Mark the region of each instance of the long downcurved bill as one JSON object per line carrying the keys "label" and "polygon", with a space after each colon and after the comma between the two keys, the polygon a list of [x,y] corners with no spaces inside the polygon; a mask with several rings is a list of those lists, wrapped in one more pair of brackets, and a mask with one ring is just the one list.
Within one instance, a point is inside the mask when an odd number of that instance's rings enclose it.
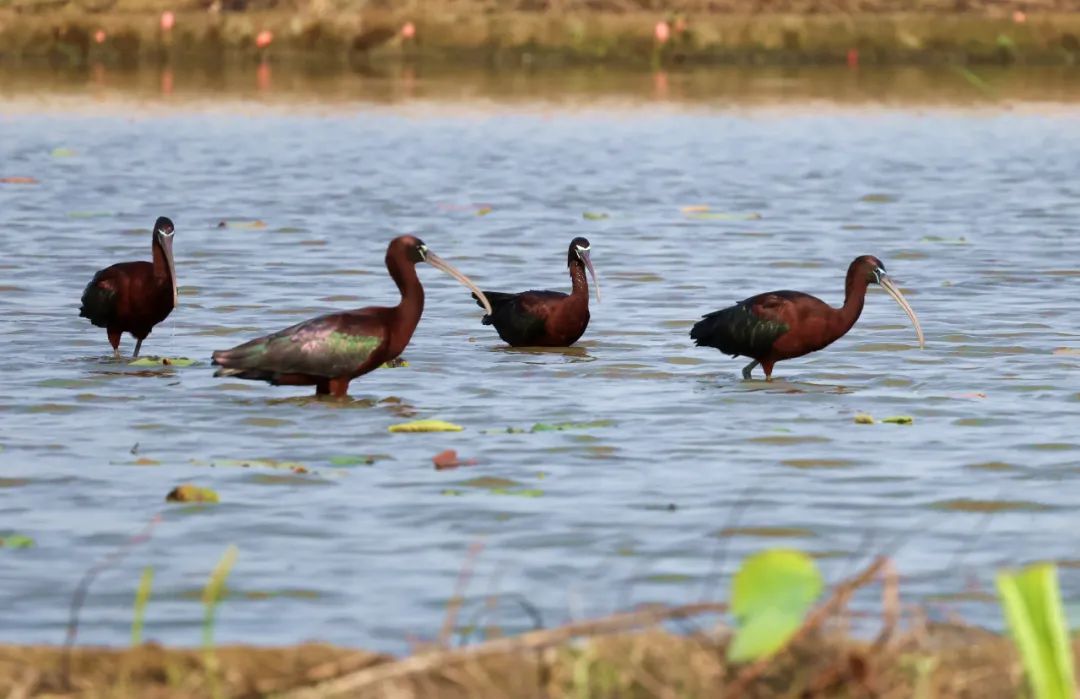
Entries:
{"label": "long downcurved bill", "polygon": [[579,254],[590,274],[592,278],[595,289],[598,304],[600,301],[600,286],[596,274],[595,269],[591,261],[590,251],[581,251]]}
{"label": "long downcurved bill", "polygon": [[456,279],[462,284],[474,292],[483,305],[485,310],[486,314],[491,315],[493,311],[489,301],[482,291],[466,276],[432,252],[427,251],[424,257],[425,261]]}
{"label": "long downcurved bill", "polygon": [[167,263],[173,295],[173,303],[175,309],[178,305],[178,290],[173,253],[173,240],[172,236],[157,235],[156,239],[161,248]]}
{"label": "long downcurved bill", "polygon": [[890,296],[897,302],[907,315],[913,324],[919,342],[920,348],[924,348],[924,336],[918,319],[915,313],[902,294],[890,278],[883,274],[879,277],[879,283]]}

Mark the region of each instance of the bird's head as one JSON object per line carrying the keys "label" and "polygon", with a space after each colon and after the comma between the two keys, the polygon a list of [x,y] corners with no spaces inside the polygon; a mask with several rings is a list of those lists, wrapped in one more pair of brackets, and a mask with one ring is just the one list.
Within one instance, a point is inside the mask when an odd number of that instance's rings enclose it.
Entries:
{"label": "bird's head", "polygon": [[876,284],[880,286],[897,302],[907,315],[913,324],[919,342],[920,348],[924,347],[924,336],[917,316],[896,285],[886,272],[884,263],[878,258],[872,255],[864,255],[855,259],[849,268],[849,278],[853,276],[864,278],[867,284]]}
{"label": "bird's head", "polygon": [[174,308],[178,305],[178,291],[173,252],[173,240],[175,231],[173,222],[167,217],[162,216],[156,220],[153,231],[153,243],[160,248],[167,264],[172,287]]}
{"label": "bird's head", "polygon": [[416,236],[404,235],[393,239],[387,249],[387,265],[392,271],[398,262],[406,262],[414,265],[419,263],[425,262],[450,275],[472,291],[482,303],[487,314],[493,313],[490,303],[484,294],[469,278],[431,251],[425,243]]}
{"label": "bird's head", "polygon": [[581,265],[586,269],[592,277],[598,303],[600,300],[600,288],[591,259],[591,245],[587,239],[579,236],[574,238],[570,244],[568,252],[568,267],[573,268],[575,264]]}

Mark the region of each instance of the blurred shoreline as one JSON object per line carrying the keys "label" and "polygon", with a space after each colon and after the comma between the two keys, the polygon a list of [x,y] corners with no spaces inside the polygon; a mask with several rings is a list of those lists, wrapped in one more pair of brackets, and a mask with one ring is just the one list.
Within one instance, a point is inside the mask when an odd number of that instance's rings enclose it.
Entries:
{"label": "blurred shoreline", "polygon": [[244,0],[198,0],[181,5],[161,0],[0,0],[0,69],[33,65],[70,68],[95,64],[126,67],[163,65],[216,67],[264,62],[324,70],[339,68],[360,69],[394,64],[510,69],[599,65],[635,68],[717,65],[968,65],[1080,65],[1080,0],[1052,0],[1029,12],[1025,5],[990,2],[942,3],[936,0],[860,2],[858,13],[848,12],[848,3],[762,0],[744,3],[683,0],[666,3],[670,11],[643,10],[637,2],[494,3],[471,0],[428,2],[421,6],[348,0],[331,5],[328,0],[297,0],[288,6]]}

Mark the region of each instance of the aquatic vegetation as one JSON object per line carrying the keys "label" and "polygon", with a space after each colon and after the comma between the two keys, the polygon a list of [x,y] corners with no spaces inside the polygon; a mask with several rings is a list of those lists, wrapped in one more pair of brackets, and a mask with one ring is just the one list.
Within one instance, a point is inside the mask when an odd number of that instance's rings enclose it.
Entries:
{"label": "aquatic vegetation", "polygon": [[432,459],[434,466],[436,470],[445,470],[458,468],[464,466],[476,465],[479,462],[475,459],[459,459],[457,452],[451,449],[447,449],[435,455]]}
{"label": "aquatic vegetation", "polygon": [[146,367],[151,366],[168,366],[187,367],[196,364],[195,360],[189,358],[181,357],[172,358],[168,357],[156,357],[146,356],[128,362],[128,366]]}
{"label": "aquatic vegetation", "polygon": [[1026,676],[1036,699],[1069,699],[1076,696],[1074,661],[1068,626],[1062,603],[1056,566],[1051,564],[1039,564],[1030,566],[1018,572],[1003,571],[998,574],[996,582],[1006,620],[1013,638],[1020,652]]}
{"label": "aquatic vegetation", "polygon": [[12,533],[6,535],[0,536],[0,548],[19,549],[32,548],[35,544],[34,539],[25,535]]}
{"label": "aquatic vegetation", "polygon": [[209,488],[205,488],[189,484],[185,484],[175,487],[166,497],[166,502],[186,502],[215,503],[219,502],[219,497],[216,491]]}
{"label": "aquatic vegetation", "polygon": [[883,423],[909,425],[914,423],[914,418],[910,416],[892,416],[884,418],[880,421]]}
{"label": "aquatic vegetation", "polygon": [[440,420],[429,419],[414,421],[392,425],[388,428],[389,432],[394,433],[437,432],[456,432],[465,430],[462,426]]}

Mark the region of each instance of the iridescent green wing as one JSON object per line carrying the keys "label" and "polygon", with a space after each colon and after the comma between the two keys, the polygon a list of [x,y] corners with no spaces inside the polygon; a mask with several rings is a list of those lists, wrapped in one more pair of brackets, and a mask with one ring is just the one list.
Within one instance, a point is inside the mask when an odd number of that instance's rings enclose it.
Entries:
{"label": "iridescent green wing", "polygon": [[334,377],[348,375],[358,370],[385,341],[386,332],[383,323],[375,314],[360,311],[329,314],[300,323],[273,334],[247,342],[232,349],[214,354],[214,362],[235,373],[304,374],[313,376]]}

